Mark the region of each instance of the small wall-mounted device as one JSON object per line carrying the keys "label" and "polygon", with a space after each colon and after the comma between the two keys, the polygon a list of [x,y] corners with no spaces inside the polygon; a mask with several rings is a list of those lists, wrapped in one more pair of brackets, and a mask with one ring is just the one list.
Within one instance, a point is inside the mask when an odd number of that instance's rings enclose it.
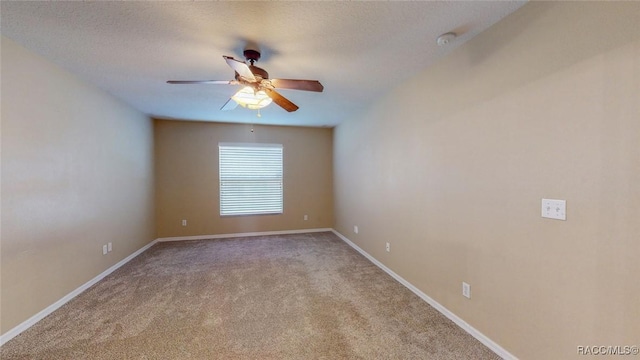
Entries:
{"label": "small wall-mounted device", "polygon": [[437,43],[439,46],[443,46],[447,45],[457,37],[457,34],[453,32],[449,32],[439,36],[437,39]]}

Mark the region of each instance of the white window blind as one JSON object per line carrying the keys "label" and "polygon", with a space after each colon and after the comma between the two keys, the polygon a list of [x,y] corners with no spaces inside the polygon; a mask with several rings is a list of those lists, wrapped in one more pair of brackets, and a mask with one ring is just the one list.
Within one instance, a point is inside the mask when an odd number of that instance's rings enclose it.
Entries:
{"label": "white window blind", "polygon": [[283,146],[279,144],[253,144],[219,143],[220,204],[220,215],[278,214],[283,213]]}

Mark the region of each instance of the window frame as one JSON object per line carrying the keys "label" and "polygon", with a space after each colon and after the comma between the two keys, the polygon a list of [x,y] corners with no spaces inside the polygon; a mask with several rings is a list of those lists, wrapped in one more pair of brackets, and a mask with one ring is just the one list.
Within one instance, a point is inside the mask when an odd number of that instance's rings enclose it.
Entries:
{"label": "window frame", "polygon": [[[284,214],[284,145],[271,143],[244,143],[218,142],[218,151],[219,193],[219,209],[221,217],[237,216],[280,215]],[[236,152],[235,156],[244,156],[247,163],[244,167],[237,164],[229,164],[233,159],[229,151]],[[256,172],[255,164],[263,160],[276,161],[276,166],[267,166]],[[261,193],[259,188],[252,187],[249,183],[254,181],[258,184],[262,181],[266,186]],[[262,154],[257,153],[255,149],[279,149],[276,155],[267,151]],[[248,197],[247,201],[241,200],[244,191],[246,197],[246,191],[259,193]],[[233,169],[223,169],[223,166],[235,166],[238,173],[232,174]],[[250,156],[255,154],[263,159]]]}

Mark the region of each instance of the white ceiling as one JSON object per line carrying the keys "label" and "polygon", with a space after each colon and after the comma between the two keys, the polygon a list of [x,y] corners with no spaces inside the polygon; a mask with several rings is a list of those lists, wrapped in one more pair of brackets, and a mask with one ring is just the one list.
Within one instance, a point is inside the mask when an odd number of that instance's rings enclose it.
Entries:
{"label": "white ceiling", "polygon": [[[145,113],[160,118],[309,126],[334,126],[360,111],[372,101],[523,5],[525,1],[405,2],[52,2],[1,1],[1,33]],[[262,110],[262,117],[257,119],[256,112],[239,107],[231,112],[218,110],[239,87],[226,85],[168,85],[165,80],[231,80],[234,74],[221,57],[227,55],[242,59],[244,47],[257,48],[262,52],[262,58],[256,65],[267,70],[271,78],[317,79],[325,86],[323,94],[285,89],[279,92],[301,107],[297,112],[288,113],[274,104]],[[451,30],[461,35],[446,47],[437,47],[435,38]]]}

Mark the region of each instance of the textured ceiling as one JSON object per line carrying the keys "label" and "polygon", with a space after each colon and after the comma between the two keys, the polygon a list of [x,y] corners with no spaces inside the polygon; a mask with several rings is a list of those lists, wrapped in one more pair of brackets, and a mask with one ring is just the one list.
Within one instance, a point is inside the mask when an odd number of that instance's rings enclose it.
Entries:
{"label": "textured ceiling", "polygon": [[[523,5],[524,1],[416,2],[21,2],[1,1],[1,33],[89,82],[121,99],[144,113],[161,118],[310,126],[334,126],[361,110],[378,97]],[[325,86],[323,94],[283,89],[279,92],[301,107],[296,113],[288,113],[274,104],[262,110],[262,117],[257,119],[256,112],[239,107],[231,112],[218,110],[239,87],[226,85],[168,85],[165,80],[231,80],[234,74],[221,57],[227,55],[241,59],[244,47],[257,48],[263,53],[257,65],[268,71],[271,78],[317,79]],[[436,37],[451,30],[461,35],[446,47],[436,46]]]}

